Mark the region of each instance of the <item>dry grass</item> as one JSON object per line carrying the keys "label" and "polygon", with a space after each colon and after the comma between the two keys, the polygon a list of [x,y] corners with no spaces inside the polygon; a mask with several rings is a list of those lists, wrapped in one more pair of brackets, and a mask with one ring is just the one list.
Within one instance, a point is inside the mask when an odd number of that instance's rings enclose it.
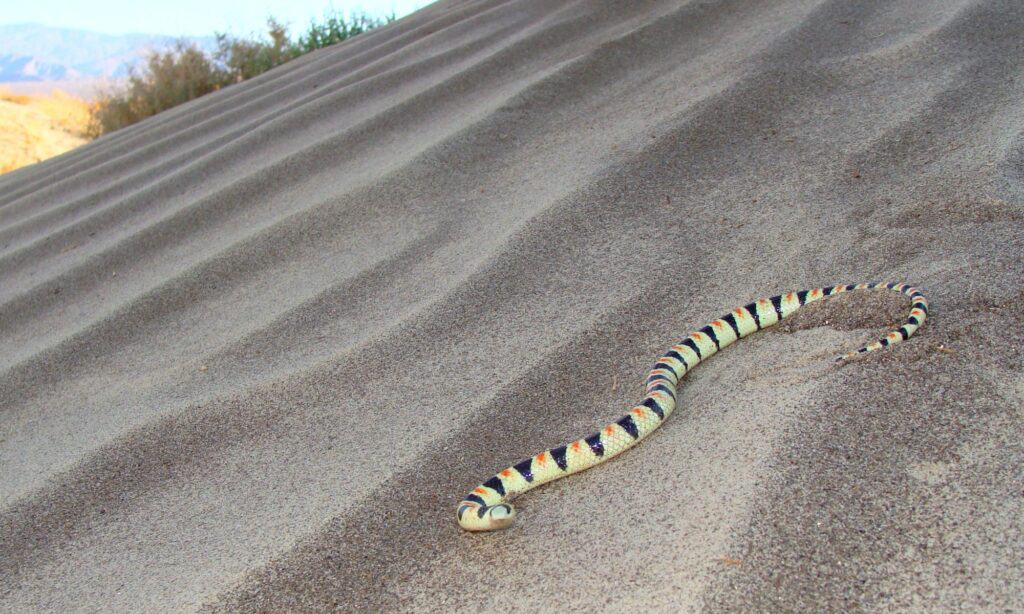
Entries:
{"label": "dry grass", "polygon": [[0,173],[4,173],[63,153],[87,142],[91,113],[89,103],[58,91],[43,96],[15,94],[0,90]]}

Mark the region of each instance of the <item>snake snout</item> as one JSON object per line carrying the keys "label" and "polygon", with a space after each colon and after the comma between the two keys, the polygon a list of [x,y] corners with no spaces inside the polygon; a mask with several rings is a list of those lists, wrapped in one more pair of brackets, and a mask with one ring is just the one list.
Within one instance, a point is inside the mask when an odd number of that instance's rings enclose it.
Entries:
{"label": "snake snout", "polygon": [[491,519],[490,526],[491,531],[505,528],[509,526],[514,522],[515,516],[515,511],[514,507],[508,504],[498,504],[493,506],[488,510],[487,515]]}
{"label": "snake snout", "polygon": [[503,529],[511,525],[515,518],[515,510],[513,506],[505,503],[501,503],[490,506],[481,506],[473,502],[465,502],[458,510],[458,521],[461,527],[468,531],[491,531]]}

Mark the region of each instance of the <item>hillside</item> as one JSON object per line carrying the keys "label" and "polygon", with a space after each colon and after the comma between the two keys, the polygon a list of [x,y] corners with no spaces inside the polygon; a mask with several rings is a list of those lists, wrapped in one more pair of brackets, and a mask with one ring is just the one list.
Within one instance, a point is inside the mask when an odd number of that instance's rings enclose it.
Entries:
{"label": "hillside", "polygon": [[87,142],[87,132],[89,121],[89,106],[82,100],[56,91],[48,95],[27,96],[13,94],[0,90],[0,174],[64,153]]}
{"label": "hillside", "polygon": [[[893,611],[1023,611],[1024,370],[1024,44],[1024,2],[1003,0],[779,1],[711,0],[443,0],[419,12],[0,178],[0,611]],[[837,365],[833,358],[891,330],[911,309],[906,297],[879,291],[844,294],[718,352],[681,381],[680,408],[638,447],[596,468],[517,498],[518,523],[501,533],[468,534],[456,525],[456,504],[477,484],[517,461],[593,433],[639,403],[651,364],[690,331],[755,298],[836,283],[901,280],[925,289],[931,299],[927,324],[905,343]]]}
{"label": "hillside", "polygon": [[[149,50],[167,48],[178,39],[170,36],[149,34],[107,34],[82,30],[28,24],[0,24],[0,84],[7,84],[8,88],[19,88],[21,83],[60,82],[64,88],[77,82],[94,83],[107,79],[125,76],[129,67],[139,61]],[[212,49],[215,43],[214,37],[187,38],[203,48]]]}

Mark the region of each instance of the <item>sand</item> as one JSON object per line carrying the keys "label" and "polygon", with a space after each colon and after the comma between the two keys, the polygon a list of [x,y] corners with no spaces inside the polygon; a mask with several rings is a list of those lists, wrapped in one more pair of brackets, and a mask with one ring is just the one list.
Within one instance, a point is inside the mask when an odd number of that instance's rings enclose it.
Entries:
{"label": "sand", "polygon": [[[555,609],[1021,609],[1024,494],[1021,302],[1024,298],[1024,6],[1010,1],[552,2],[440,2],[404,19],[0,179],[0,608],[6,610]],[[640,398],[646,368],[678,336],[757,296],[832,283],[892,278],[918,283],[933,298],[932,318],[910,342],[837,368],[830,359],[885,330],[909,309],[905,298],[880,292],[842,297],[729,348],[695,371],[682,386],[682,409],[644,444],[614,462],[523,496],[517,526],[498,534],[466,535],[454,524],[454,506],[467,489],[511,462],[596,429]]]}

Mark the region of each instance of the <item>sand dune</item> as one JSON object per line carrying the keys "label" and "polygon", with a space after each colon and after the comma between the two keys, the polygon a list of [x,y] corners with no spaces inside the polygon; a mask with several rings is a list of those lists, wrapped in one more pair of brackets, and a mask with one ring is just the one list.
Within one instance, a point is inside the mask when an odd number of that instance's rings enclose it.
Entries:
{"label": "sand dune", "polygon": [[[1024,278],[1024,7],[1012,1],[946,0],[851,3],[844,0],[575,2],[478,0],[438,3],[390,25],[0,178],[0,604],[3,610],[356,609],[634,609],[1024,608],[1022,576],[1022,282]],[[517,526],[500,534],[466,535],[454,523],[454,506],[468,488],[510,462],[591,431],[639,399],[647,367],[675,339],[734,305],[779,291],[890,277],[927,288],[935,306],[926,327],[907,344],[836,368],[830,358],[883,331],[909,307],[898,295],[845,296],[732,347],[696,370],[682,386],[682,410],[640,447],[607,465],[521,498]]]}

